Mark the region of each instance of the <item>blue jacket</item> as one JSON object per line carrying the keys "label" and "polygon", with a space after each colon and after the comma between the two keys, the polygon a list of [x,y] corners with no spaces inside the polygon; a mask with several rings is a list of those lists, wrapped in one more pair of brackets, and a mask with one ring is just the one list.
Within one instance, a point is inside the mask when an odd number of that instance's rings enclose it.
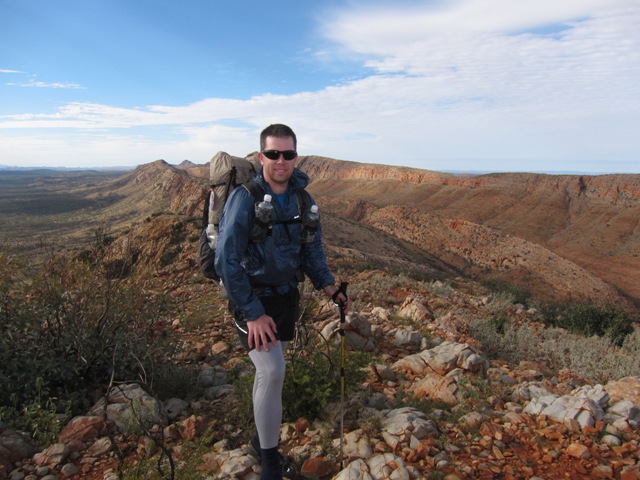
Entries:
{"label": "blue jacket", "polygon": [[[315,289],[320,289],[335,282],[335,278],[328,268],[322,242],[322,229],[319,227],[314,240],[303,245],[300,239],[302,228],[301,223],[274,223],[271,236],[261,242],[250,242],[249,233],[254,217],[255,198],[245,188],[239,187],[234,190],[228,198],[220,224],[215,263],[216,270],[222,279],[230,300],[237,306],[246,320],[254,320],[265,313],[259,296],[285,294],[297,285],[296,274],[301,271],[310,278]],[[260,171],[254,178],[273,198],[273,220],[278,221],[290,220],[300,214],[296,190],[305,188],[309,182],[308,176],[296,167],[290,179],[284,206],[279,202]],[[255,286],[260,287],[258,296]]]}

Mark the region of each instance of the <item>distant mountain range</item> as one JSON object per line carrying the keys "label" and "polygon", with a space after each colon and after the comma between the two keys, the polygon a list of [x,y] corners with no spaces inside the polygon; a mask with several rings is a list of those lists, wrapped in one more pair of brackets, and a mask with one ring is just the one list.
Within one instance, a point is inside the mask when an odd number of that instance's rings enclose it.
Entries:
{"label": "distant mountain range", "polygon": [[[640,186],[640,175],[630,174],[593,176],[514,173],[475,175],[452,174],[412,168],[359,163],[314,156],[300,157],[298,166],[313,179],[308,188],[325,214],[327,243],[343,255],[374,256],[402,269],[412,264],[433,270],[438,269],[478,280],[489,280],[515,284],[547,299],[640,305]],[[84,187],[77,178],[65,197],[82,198],[83,232],[67,233],[89,239],[92,229],[106,225],[125,231],[134,223],[141,224],[151,216],[162,212],[199,218],[208,186],[208,163],[200,166],[184,160],[178,167],[159,160],[119,175],[99,176]],[[79,228],[65,210],[64,215],[46,217],[51,223],[50,237],[55,234],[53,228]],[[5,224],[25,222],[23,214],[13,220],[5,216]]]}
{"label": "distant mountain range", "polygon": [[[134,170],[136,166],[116,166],[94,167],[76,167],[54,166],[32,166],[28,167],[4,165],[0,165],[0,171],[90,171],[127,171]],[[599,173],[572,171],[559,171],[555,172],[534,172],[540,174],[563,175],[608,175],[604,172]],[[496,172],[484,170],[465,171],[457,170],[445,170],[443,173],[466,175],[482,175]],[[184,160],[179,164],[173,166],[182,169],[189,169],[194,167],[203,166],[200,164],[196,164],[188,160]]]}
{"label": "distant mountain range", "polygon": [[51,171],[55,172],[76,171],[127,171],[132,170],[136,167],[85,167],[87,168],[79,167],[59,167],[37,166],[24,167],[18,166],[0,165],[0,171]]}

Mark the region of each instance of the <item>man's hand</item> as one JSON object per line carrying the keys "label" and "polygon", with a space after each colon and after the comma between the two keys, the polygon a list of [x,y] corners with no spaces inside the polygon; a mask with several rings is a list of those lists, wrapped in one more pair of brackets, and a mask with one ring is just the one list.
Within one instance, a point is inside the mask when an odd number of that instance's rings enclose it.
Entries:
{"label": "man's hand", "polygon": [[255,348],[256,351],[260,352],[260,346],[264,345],[264,351],[268,352],[268,344],[270,340],[275,347],[277,344],[277,340],[275,334],[277,331],[276,325],[271,316],[264,314],[255,320],[247,322],[248,332],[248,344],[250,348]]}
{"label": "man's hand", "polygon": [[[344,311],[345,315],[349,313],[348,312],[350,307],[351,301],[349,297],[340,292],[337,295],[335,299],[336,302],[339,306]],[[325,286],[324,291],[326,295],[333,299],[334,294],[339,290],[336,286],[330,285],[326,287]]]}

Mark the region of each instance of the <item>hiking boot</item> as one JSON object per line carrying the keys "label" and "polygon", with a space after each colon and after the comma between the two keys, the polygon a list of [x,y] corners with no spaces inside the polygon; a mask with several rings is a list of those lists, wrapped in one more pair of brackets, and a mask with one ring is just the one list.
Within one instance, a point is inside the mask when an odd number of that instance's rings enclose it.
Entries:
{"label": "hiking boot", "polygon": [[[286,478],[292,480],[296,478],[297,474],[296,470],[294,466],[287,457],[283,456],[280,452],[277,452],[281,468],[281,472],[282,478]],[[254,435],[250,441],[248,450],[250,455],[257,459],[262,463],[262,452],[257,435]]]}
{"label": "hiking boot", "polygon": [[281,457],[276,446],[268,449],[261,449],[261,471],[260,480],[282,480],[282,466]]}

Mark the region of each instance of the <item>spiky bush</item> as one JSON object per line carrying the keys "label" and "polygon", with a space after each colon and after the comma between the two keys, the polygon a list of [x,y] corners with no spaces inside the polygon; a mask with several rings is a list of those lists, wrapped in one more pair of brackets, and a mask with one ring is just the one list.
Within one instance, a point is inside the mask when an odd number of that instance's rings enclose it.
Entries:
{"label": "spiky bush", "polygon": [[172,310],[168,298],[153,282],[152,277],[145,272],[132,270],[125,275],[111,275],[108,258],[84,255],[81,259],[60,255],[50,255],[34,272],[24,273],[24,261],[0,252],[0,337],[0,362],[3,366],[0,376],[0,407],[18,409],[37,401],[49,404],[51,399],[64,400],[74,414],[85,411],[91,392],[102,389],[111,381],[138,381],[152,388],[158,371],[171,358],[175,345],[160,327],[161,321]]}

